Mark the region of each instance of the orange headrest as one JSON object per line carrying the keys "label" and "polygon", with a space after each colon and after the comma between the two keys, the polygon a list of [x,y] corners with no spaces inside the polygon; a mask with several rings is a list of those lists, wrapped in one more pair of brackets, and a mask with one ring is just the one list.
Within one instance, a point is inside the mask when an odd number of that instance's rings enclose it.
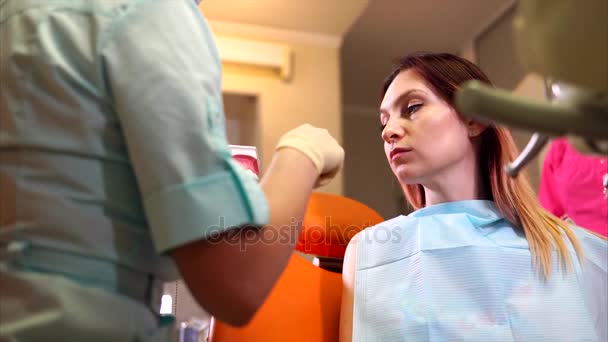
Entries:
{"label": "orange headrest", "polygon": [[364,204],[349,198],[337,195],[313,192],[310,198],[296,249],[301,252],[319,256],[343,258],[347,244],[354,235],[364,229],[384,221],[378,213]]}

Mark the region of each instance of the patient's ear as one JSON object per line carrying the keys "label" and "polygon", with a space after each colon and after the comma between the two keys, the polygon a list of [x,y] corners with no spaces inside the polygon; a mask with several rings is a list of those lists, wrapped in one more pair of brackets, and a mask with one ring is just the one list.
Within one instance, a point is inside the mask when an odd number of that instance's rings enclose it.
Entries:
{"label": "patient's ear", "polygon": [[487,127],[487,124],[484,124],[472,119],[465,119],[465,123],[467,128],[468,134],[470,138],[474,138],[479,136],[484,132]]}

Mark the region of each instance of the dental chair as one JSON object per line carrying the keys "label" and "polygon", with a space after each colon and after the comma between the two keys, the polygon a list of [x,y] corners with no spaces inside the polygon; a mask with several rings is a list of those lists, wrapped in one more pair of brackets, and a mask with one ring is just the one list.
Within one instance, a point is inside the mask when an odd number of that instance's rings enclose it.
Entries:
{"label": "dental chair", "polygon": [[312,263],[299,254],[294,252],[285,270],[273,288],[265,302],[248,325],[237,329],[212,318],[208,342],[228,342],[251,341],[276,342],[280,341],[301,342],[334,342],[338,340],[342,284],[341,279],[341,264],[348,242],[358,232],[370,226],[380,223],[384,220],[377,212],[357,201],[341,196],[313,192],[309,202],[302,229],[296,248],[300,253],[315,255],[318,266]]}

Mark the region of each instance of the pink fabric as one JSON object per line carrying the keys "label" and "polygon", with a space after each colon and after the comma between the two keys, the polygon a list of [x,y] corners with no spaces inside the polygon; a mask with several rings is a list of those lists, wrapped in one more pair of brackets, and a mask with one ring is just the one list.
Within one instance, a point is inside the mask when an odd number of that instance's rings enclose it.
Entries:
{"label": "pink fabric", "polygon": [[545,158],[542,172],[539,196],[542,204],[546,209],[559,217],[568,216],[578,225],[594,231],[608,237],[608,202],[603,191],[603,176],[608,173],[608,158],[604,158],[582,155],[569,145],[567,139],[563,138],[553,141]]}

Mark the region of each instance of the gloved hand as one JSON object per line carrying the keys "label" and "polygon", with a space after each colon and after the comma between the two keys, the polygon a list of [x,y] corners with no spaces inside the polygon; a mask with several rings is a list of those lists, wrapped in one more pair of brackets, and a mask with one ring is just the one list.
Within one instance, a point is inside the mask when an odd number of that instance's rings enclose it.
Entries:
{"label": "gloved hand", "polygon": [[315,127],[309,124],[304,124],[285,133],[280,139],[276,147],[276,151],[283,148],[293,148],[303,153],[313,162],[319,173],[319,177],[315,185],[315,188],[322,186],[330,182],[340,169],[343,163],[344,157],[344,150],[335,139],[331,136],[327,130]]}

